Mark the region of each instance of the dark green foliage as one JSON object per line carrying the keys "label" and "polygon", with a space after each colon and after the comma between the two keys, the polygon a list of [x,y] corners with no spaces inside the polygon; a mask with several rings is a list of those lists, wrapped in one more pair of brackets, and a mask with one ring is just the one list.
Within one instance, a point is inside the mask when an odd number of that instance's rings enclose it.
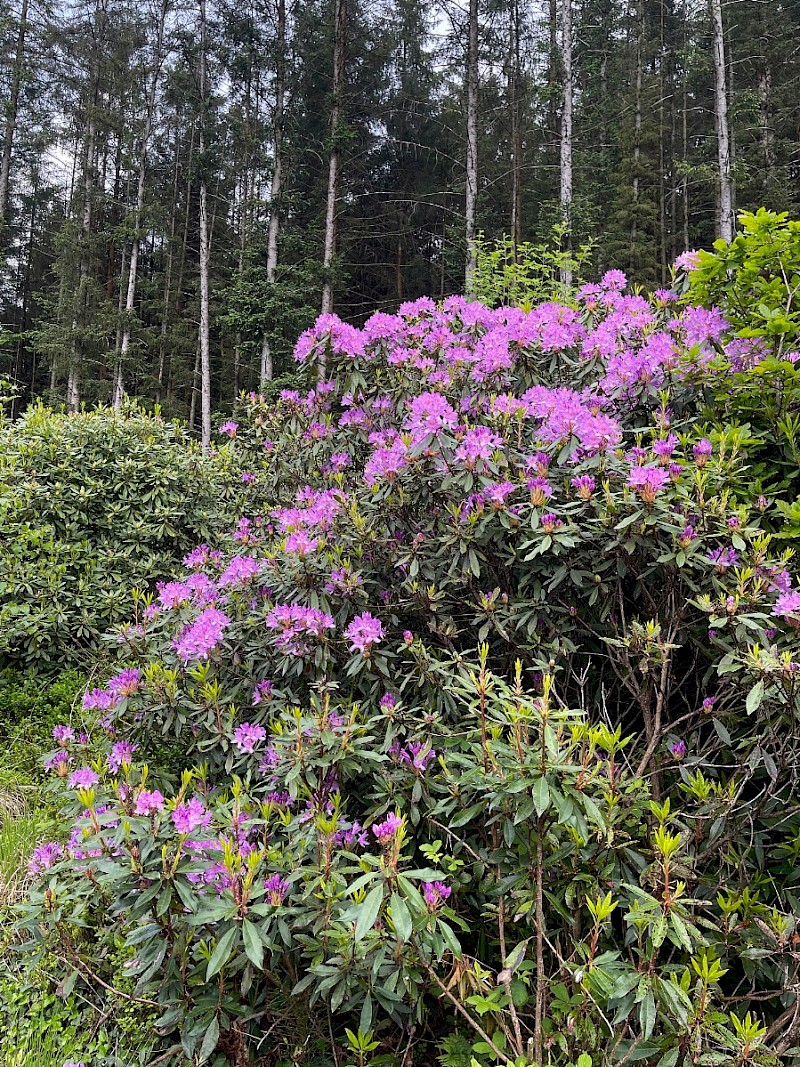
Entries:
{"label": "dark green foliage", "polygon": [[233,523],[240,491],[229,450],[204,456],[183,429],[133,408],[120,415],[105,410],[66,416],[36,405],[18,422],[0,428],[0,663],[22,669],[53,670],[87,660],[111,624],[129,615],[129,590],[150,587],[167,576],[185,552]]}
{"label": "dark green foliage", "polygon": [[66,671],[50,682],[33,675],[20,675],[12,670],[5,670],[0,675],[0,748],[3,754],[1,764],[3,769],[30,780],[38,778],[41,772],[38,758],[53,747],[52,732],[55,725],[73,720],[73,707],[78,703],[86,681],[85,677],[77,671]]}

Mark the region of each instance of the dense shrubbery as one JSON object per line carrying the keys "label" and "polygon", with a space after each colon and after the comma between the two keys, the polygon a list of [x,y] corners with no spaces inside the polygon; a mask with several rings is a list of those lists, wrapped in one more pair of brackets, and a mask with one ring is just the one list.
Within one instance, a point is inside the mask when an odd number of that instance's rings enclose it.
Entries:
{"label": "dense shrubbery", "polygon": [[[299,340],[297,358],[312,366],[323,354],[333,378],[308,393],[285,391],[276,405],[252,396],[222,429],[255,494],[274,506],[240,520],[219,550],[202,545],[121,630],[117,673],[85,694],[83,715],[57,729],[48,765],[65,797],[66,834],[34,852],[35,886],[22,923],[30,960],[57,956],[68,989],[114,985],[108,931],[127,941],[138,1001],[152,1008],[171,1060],[241,1064],[260,1054],[266,1063],[531,1064],[613,1063],[771,1065],[797,1046],[799,816],[796,794],[800,603],[774,492],[792,507],[792,477],[772,469],[747,414],[731,421],[718,399],[735,374],[740,404],[755,416],[765,354],[713,309],[682,305],[674,292],[625,296],[623,277],[612,271],[568,305],[493,310],[459,299],[417,302],[354,329],[329,316]],[[159,765],[158,738],[175,739],[194,768],[177,780]]]}
{"label": "dense shrubbery", "polygon": [[187,549],[227,525],[239,507],[242,493],[228,451],[205,457],[182,429],[135,409],[120,414],[105,410],[65,415],[35,405],[19,421],[0,425],[0,663],[22,669],[50,670],[84,661],[96,648],[103,632],[130,613],[130,589],[145,587],[168,575]]}

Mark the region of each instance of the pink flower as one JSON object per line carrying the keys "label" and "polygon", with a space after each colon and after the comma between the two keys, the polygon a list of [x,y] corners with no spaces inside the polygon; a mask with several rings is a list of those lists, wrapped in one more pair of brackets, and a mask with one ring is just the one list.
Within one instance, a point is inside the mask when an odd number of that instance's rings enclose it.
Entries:
{"label": "pink flower", "polygon": [[123,671],[109,680],[107,684],[108,688],[118,697],[126,697],[132,695],[137,692],[140,684],[141,676],[140,671],[134,667]]}
{"label": "pink flower", "polygon": [[645,503],[653,503],[659,490],[669,481],[669,473],[662,468],[645,465],[631,468],[627,482],[628,486],[634,489]]}
{"label": "pink flower", "polygon": [[257,705],[270,700],[273,686],[271,680],[262,680],[255,685],[252,696],[252,704]]}
{"label": "pink flower", "polygon": [[284,545],[284,549],[287,554],[294,554],[302,559],[314,552],[317,548],[319,543],[318,539],[309,537],[305,530],[300,530],[289,534],[286,539]]}
{"label": "pink flower", "polygon": [[75,738],[74,730],[72,728],[65,725],[57,725],[52,732],[52,736],[57,743],[62,746],[74,740]]}
{"label": "pink flower", "polygon": [[274,906],[282,906],[289,889],[289,882],[276,873],[269,878],[265,880],[264,885],[267,892],[267,899],[268,903]]}
{"label": "pink flower", "polygon": [[793,590],[781,594],[778,598],[772,610],[772,615],[783,618],[789,625],[795,628],[800,628],[800,591]]}
{"label": "pink flower", "polygon": [[713,451],[713,447],[711,441],[704,437],[694,445],[693,452],[697,466],[702,467],[705,465],[706,461]]}
{"label": "pink flower", "polygon": [[265,739],[267,735],[265,728],[257,724],[243,723],[235,729],[233,740],[234,744],[241,753],[250,753],[254,752],[256,745]]}
{"label": "pink flower", "polygon": [[677,760],[681,760],[687,755],[687,746],[685,740],[679,740],[670,745],[670,754]]}
{"label": "pink flower", "polygon": [[130,766],[133,757],[133,753],[137,750],[138,746],[125,740],[114,743],[107,759],[108,768],[111,773],[115,773],[123,766]]}
{"label": "pink flower", "polygon": [[224,588],[231,585],[243,584],[257,577],[261,569],[261,565],[256,558],[245,556],[234,556],[219,578],[218,583],[219,588]]}
{"label": "pink flower", "polygon": [[60,749],[47,757],[44,763],[45,770],[54,771],[62,778],[66,776],[69,765],[74,762],[73,756],[66,750]]}
{"label": "pink flower", "polygon": [[84,767],[76,770],[69,776],[68,783],[69,788],[74,789],[87,789],[91,788],[99,782],[99,775],[89,767]]}
{"label": "pink flower", "polygon": [[527,485],[530,492],[530,501],[533,506],[542,506],[553,494],[552,488],[546,478],[542,477],[528,478]]}
{"label": "pink flower", "polygon": [[188,834],[201,827],[207,827],[211,821],[211,814],[207,812],[199,798],[195,797],[188,802],[179,804],[172,813],[172,818],[176,831],[181,834]]}
{"label": "pink flower", "polygon": [[396,813],[390,813],[387,817],[384,822],[373,825],[372,832],[380,843],[385,844],[393,840],[393,839],[402,825],[403,819]]}
{"label": "pink flower", "polygon": [[232,439],[236,437],[238,425],[235,421],[230,420],[225,422],[220,426],[219,431],[222,434],[227,436]]}
{"label": "pink flower", "polygon": [[179,658],[185,663],[194,659],[206,659],[216,646],[220,643],[225,629],[230,623],[230,618],[214,607],[207,607],[200,614],[194,622],[185,628],[180,637],[172,643]]}
{"label": "pink flower", "polygon": [[35,848],[28,864],[28,870],[33,876],[38,875],[44,871],[49,869],[64,856],[63,847],[58,842],[47,842]]}
{"label": "pink flower", "polygon": [[149,791],[143,790],[139,792],[136,798],[134,809],[136,815],[144,816],[156,814],[165,808],[165,799],[159,790]]}
{"label": "pink flower", "polygon": [[516,487],[512,482],[506,481],[497,483],[491,483],[484,488],[484,496],[487,502],[496,510],[504,508],[508,497],[513,494]]}
{"label": "pink flower", "polygon": [[345,631],[345,635],[350,642],[352,651],[357,651],[365,655],[376,644],[380,643],[383,638],[383,627],[381,621],[373,616],[367,611],[354,618]]}
{"label": "pink flower", "polygon": [[675,260],[674,267],[676,271],[681,271],[690,272],[698,267],[699,263],[699,252],[694,250],[682,252]]}
{"label": "pink flower", "polygon": [[503,439],[486,426],[479,426],[467,431],[455,454],[456,460],[471,470],[491,459],[493,452],[503,446]]}
{"label": "pink flower", "polygon": [[430,910],[434,911],[446,900],[451,896],[452,888],[439,881],[433,883],[427,882],[423,883],[423,896]]}
{"label": "pink flower", "polygon": [[593,476],[589,475],[581,475],[571,480],[571,484],[577,491],[579,498],[586,500],[590,499],[595,489],[595,480]]}
{"label": "pink flower", "polygon": [[445,397],[439,393],[427,392],[412,399],[409,405],[410,414],[406,421],[406,427],[413,432],[427,435],[436,432],[441,429],[451,429],[458,424],[458,416]]}

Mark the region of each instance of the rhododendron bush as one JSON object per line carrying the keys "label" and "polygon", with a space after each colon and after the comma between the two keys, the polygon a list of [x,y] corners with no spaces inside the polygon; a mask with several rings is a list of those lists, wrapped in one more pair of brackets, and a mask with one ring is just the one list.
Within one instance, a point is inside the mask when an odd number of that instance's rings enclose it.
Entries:
{"label": "rhododendron bush", "polygon": [[[220,439],[268,508],[240,517],[224,544],[201,545],[117,633],[118,671],[86,693],[81,714],[57,731],[48,765],[65,799],[65,833],[34,854],[35,885],[23,920],[32,953],[56,952],[66,981],[95,988],[104,971],[92,931],[112,924],[129,945],[137,998],[158,1012],[165,1061],[246,1063],[248,1056],[302,1063],[381,1055],[390,1063],[572,1063],[584,1052],[597,1063],[768,1063],[800,1041],[796,1031],[798,810],[797,665],[800,597],[773,500],[753,481],[747,428],[715,419],[714,393],[732,374],[747,374],[763,357],[756,344],[730,334],[719,310],[681,304],[673,291],[628,296],[624,276],[614,270],[567,305],[490,309],[460,298],[404,305],[397,315],[376,314],[359,330],[327,315],[297,343],[297,360],[327,376],[308,392],[284,392],[276,404],[251,395],[221,428]],[[164,743],[178,750],[186,770],[178,780],[154,760]]]}

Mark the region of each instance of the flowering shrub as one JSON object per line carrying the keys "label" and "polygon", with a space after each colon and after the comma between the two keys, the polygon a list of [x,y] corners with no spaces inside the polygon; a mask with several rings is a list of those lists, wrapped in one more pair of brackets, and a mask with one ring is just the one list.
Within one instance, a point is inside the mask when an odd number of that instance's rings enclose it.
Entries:
{"label": "flowering shrub", "polygon": [[[93,928],[114,925],[135,953],[136,995],[161,1013],[157,1026],[181,1056],[242,1062],[257,1031],[269,1031],[278,1056],[293,1001],[330,1016],[314,1039],[376,1047],[402,1061],[412,1032],[422,1034],[419,1063],[433,1062],[429,1034],[461,1029],[476,1063],[572,1063],[584,1052],[595,1061],[769,1063],[794,1040],[784,994],[798,982],[795,901],[788,881],[800,855],[800,817],[792,786],[797,762],[797,661],[800,602],[771,502],[753,492],[747,432],[706,418],[709,403],[742,356],[719,310],[681,305],[673,292],[626,296],[624,275],[611,271],[570,304],[495,310],[457,298],[404,305],[396,316],[375,314],[360,331],[326,315],[297,343],[298,362],[312,367],[323,355],[332,378],[309,392],[285,391],[276,405],[251,396],[221,432],[268,509],[242,517],[220,550],[201,545],[119,632],[120,671],[84,696],[84,723],[64,724],[48,762],[66,798],[67,840],[42,844],[34,857],[37,881],[25,919],[32,956],[57,943],[72,980],[94,980]],[[149,761],[156,737],[174,738],[192,767],[177,784]]]}

